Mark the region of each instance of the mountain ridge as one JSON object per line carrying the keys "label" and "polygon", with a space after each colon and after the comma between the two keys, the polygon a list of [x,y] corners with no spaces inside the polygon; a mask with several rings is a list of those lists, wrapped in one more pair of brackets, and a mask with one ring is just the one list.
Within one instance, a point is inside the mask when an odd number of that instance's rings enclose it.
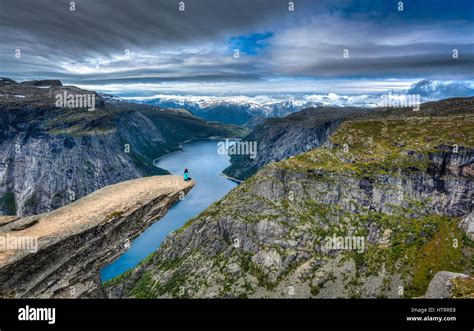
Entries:
{"label": "mountain ridge", "polygon": [[[195,138],[222,137],[241,137],[246,131],[238,127],[206,122],[188,114],[145,105],[108,101],[96,93],[71,86],[64,86],[58,81],[38,81],[18,83],[12,80],[3,78],[0,85],[0,164],[0,213],[21,216],[37,214],[58,208],[107,185],[145,176],[167,174],[167,171],[154,167],[153,160],[179,149],[182,142]],[[95,111],[89,111],[85,108],[56,107],[56,95],[64,93],[76,95],[93,94],[95,99]]]}
{"label": "mountain ridge", "polygon": [[241,180],[247,179],[262,167],[271,162],[283,160],[324,144],[331,133],[342,123],[346,120],[356,118],[372,118],[418,116],[443,116],[469,113],[472,109],[474,102],[474,97],[466,97],[462,98],[453,98],[422,103],[418,112],[409,107],[401,108],[382,107],[374,108],[348,107],[328,107],[306,108],[282,118],[270,118],[257,125],[242,141],[254,141],[257,145],[257,156],[254,160],[247,155],[231,155],[231,165],[223,171],[227,176]]}

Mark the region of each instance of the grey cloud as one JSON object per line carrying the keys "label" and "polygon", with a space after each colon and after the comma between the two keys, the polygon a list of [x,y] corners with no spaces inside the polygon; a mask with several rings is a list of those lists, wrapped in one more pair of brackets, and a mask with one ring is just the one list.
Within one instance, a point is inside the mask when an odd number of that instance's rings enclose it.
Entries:
{"label": "grey cloud", "polygon": [[43,0],[39,1],[23,0],[0,0],[0,20],[2,30],[10,33],[15,32],[21,33],[10,37],[6,34],[2,34],[9,44],[18,44],[34,43],[34,47],[44,45],[51,50],[64,51],[77,51],[77,58],[82,52],[103,53],[104,49],[123,49],[124,47],[151,48],[165,45],[210,39],[224,32],[235,33],[251,29],[257,24],[261,25],[275,13],[282,13],[283,6],[269,5],[269,0],[245,0],[233,1],[211,0],[185,0],[186,10],[182,12],[178,11],[178,1],[162,0],[76,0],[76,12],[69,12],[69,0]]}
{"label": "grey cloud", "polygon": [[[138,52],[151,52],[165,48],[176,49],[183,45],[190,46],[217,41],[220,47],[225,47],[228,36],[254,32],[258,27],[262,28],[276,17],[288,14],[286,1],[254,0],[225,1],[221,0],[185,0],[185,12],[178,11],[178,0],[76,0],[76,12],[69,12],[69,0],[0,0],[0,70],[6,75],[13,75],[18,79],[26,79],[48,72],[52,76],[61,75],[61,63],[85,63],[85,59],[105,57],[123,53],[125,49]],[[21,61],[14,57],[14,49],[20,49],[22,53]],[[179,64],[183,56],[176,55],[169,63]]]}
{"label": "grey cloud", "polygon": [[[172,76],[154,77],[138,77],[116,78],[101,78],[81,79],[81,84],[99,85],[112,84],[130,84],[134,83],[153,84],[168,82],[223,82],[232,81],[234,82],[257,81],[262,79],[258,75],[246,74],[236,74],[217,73],[213,74],[193,74],[181,77]],[[70,77],[63,80],[65,83],[72,82]]]}
{"label": "grey cloud", "polygon": [[278,69],[286,75],[300,75],[324,78],[362,77],[381,78],[385,77],[398,78],[409,77],[413,78],[420,77],[428,77],[448,79],[474,79],[474,72],[471,71],[474,66],[474,54],[468,54],[458,59],[452,59],[450,51],[443,54],[436,54],[401,56],[391,56],[352,58],[344,59],[341,55],[338,59],[330,58],[324,58],[316,60],[312,63],[289,65],[283,66]]}
{"label": "grey cloud", "polygon": [[[391,15],[385,22],[371,13],[369,18],[360,12],[352,16],[334,9],[334,0],[295,0],[297,11],[293,13],[287,11],[288,0],[185,0],[186,12],[178,12],[178,0],[76,0],[76,12],[69,12],[69,0],[0,0],[0,71],[2,76],[8,76],[18,80],[52,78],[61,79],[68,83],[95,84],[146,83],[204,81],[202,82],[264,81],[264,77],[356,78],[360,77],[399,78],[474,79],[474,45],[471,40],[456,44],[472,26],[472,22],[456,21],[461,32],[455,35],[452,21],[437,41],[440,29],[433,20],[403,20],[403,16]],[[272,32],[276,35],[259,55],[232,61],[221,52],[229,37],[256,32]],[[64,70],[74,65],[94,67],[88,60],[102,58],[110,61],[100,65],[100,70]],[[142,55],[128,60],[114,59],[115,55],[123,54],[125,48]],[[460,58],[456,60],[449,59],[452,48],[460,48]],[[351,59],[342,59],[341,51],[347,47],[351,53]],[[22,59],[15,59],[14,51],[17,47],[22,50]],[[345,0],[338,3],[339,9],[354,2]],[[176,54],[164,54],[163,50],[175,50]],[[297,39],[292,30],[301,32]]]}

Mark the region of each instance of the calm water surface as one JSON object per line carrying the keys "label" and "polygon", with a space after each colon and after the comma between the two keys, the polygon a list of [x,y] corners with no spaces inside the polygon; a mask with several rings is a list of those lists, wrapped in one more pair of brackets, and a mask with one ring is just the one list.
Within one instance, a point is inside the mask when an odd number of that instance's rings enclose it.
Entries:
{"label": "calm water surface", "polygon": [[199,140],[182,145],[184,150],[165,156],[156,162],[156,166],[166,169],[173,174],[182,175],[184,169],[188,168],[190,177],[196,181],[194,188],[179,202],[172,207],[163,218],[149,227],[131,243],[130,249],[114,262],[102,269],[101,274],[102,281],[106,281],[134,267],[145,258],[159,247],[167,235],[181,227],[190,219],[196,216],[214,202],[220,199],[230,190],[238,184],[220,175],[225,168],[230,165],[229,156],[217,154],[217,141],[207,140]]}

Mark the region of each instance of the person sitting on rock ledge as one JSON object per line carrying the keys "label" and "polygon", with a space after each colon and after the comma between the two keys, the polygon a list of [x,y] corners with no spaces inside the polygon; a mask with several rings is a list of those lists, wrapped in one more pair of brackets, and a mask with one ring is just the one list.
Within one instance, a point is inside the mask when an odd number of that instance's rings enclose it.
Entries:
{"label": "person sitting on rock ledge", "polygon": [[188,169],[186,168],[184,171],[184,181],[188,181],[192,179],[190,178],[188,173]]}

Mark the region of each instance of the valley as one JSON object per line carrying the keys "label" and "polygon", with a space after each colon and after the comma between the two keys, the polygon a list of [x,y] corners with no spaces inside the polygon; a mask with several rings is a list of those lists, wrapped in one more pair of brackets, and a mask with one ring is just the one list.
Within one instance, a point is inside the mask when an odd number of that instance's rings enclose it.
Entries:
{"label": "valley", "polygon": [[191,115],[150,106],[116,102],[95,95],[95,111],[90,111],[86,108],[57,108],[55,95],[64,93],[75,94],[96,93],[71,86],[63,86],[60,81],[38,81],[17,83],[4,77],[0,82],[0,161],[0,214],[26,216],[50,211],[65,205],[104,186],[144,176],[164,174],[168,172],[153,165],[155,159],[179,149],[181,143],[190,139],[216,137],[242,137],[247,131],[238,127],[206,122]]}
{"label": "valley", "polygon": [[[209,298],[234,297],[259,298],[325,298],[472,297],[472,263],[474,227],[472,212],[474,141],[473,98],[457,98],[425,103],[415,112],[409,108],[320,107],[303,109],[280,118],[266,118],[251,130],[232,125],[205,121],[185,110],[160,108],[96,94],[94,109],[57,107],[54,96],[58,93],[94,93],[52,81],[17,82],[2,78],[0,108],[6,120],[2,122],[2,160],[0,209],[4,215],[0,221],[0,231],[5,235],[38,238],[37,252],[3,250],[0,271],[3,282],[0,295],[6,297]],[[223,153],[215,140],[199,139],[218,138],[243,138],[242,143],[256,147],[254,153]],[[185,182],[179,177],[168,176],[170,171],[178,176],[188,166],[195,181]],[[226,176],[243,181],[239,186],[219,175],[222,170]],[[197,182],[197,187],[181,202],[182,192],[188,192]]]}
{"label": "valley", "polygon": [[[333,298],[338,297],[375,298],[422,297],[430,287],[429,297],[449,296],[472,297],[472,268],[473,240],[472,207],[474,154],[472,98],[423,105],[421,113],[400,112],[397,116],[389,116],[389,109],[371,118],[360,118],[342,123],[323,146],[282,161],[268,164],[219,201],[169,236],[162,246],[139,267],[105,284],[108,297],[158,298],[177,297],[204,298],[227,297],[281,298],[300,297]],[[353,250],[327,249],[326,239],[335,235],[365,237],[365,251],[361,254]],[[450,112],[451,102],[470,106]]]}

